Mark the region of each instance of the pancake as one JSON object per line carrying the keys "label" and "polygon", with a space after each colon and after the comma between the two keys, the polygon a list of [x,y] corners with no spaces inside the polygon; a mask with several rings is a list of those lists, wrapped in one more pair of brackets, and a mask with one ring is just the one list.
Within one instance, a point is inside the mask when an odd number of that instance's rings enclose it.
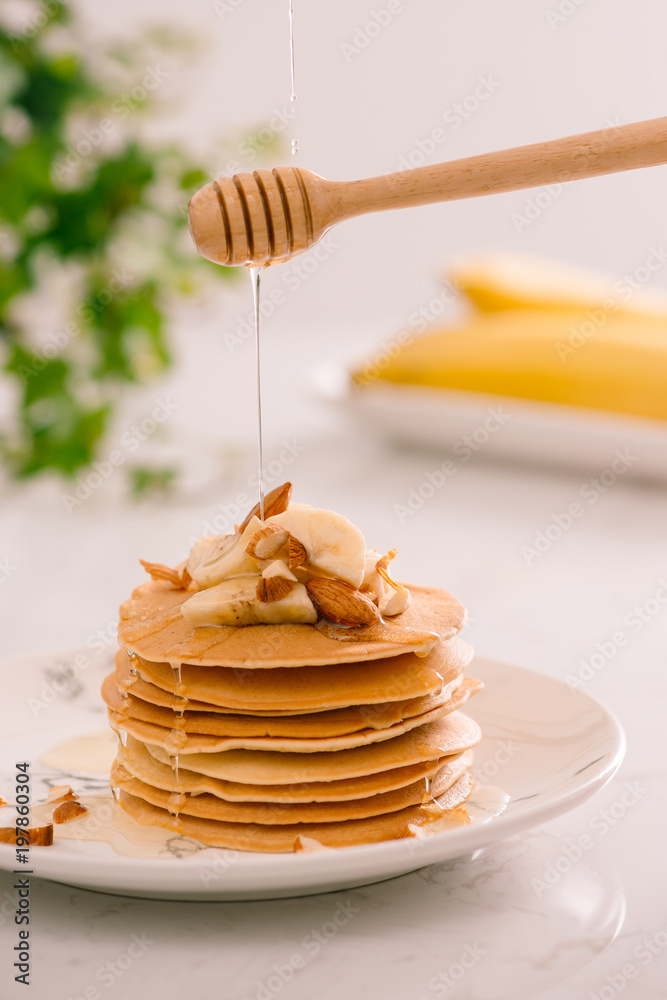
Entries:
{"label": "pancake", "polygon": [[308,803],[230,802],[207,793],[170,792],[145,781],[122,765],[116,765],[111,776],[116,786],[175,815],[184,815],[235,823],[258,823],[264,825],[287,825],[292,823],[333,822],[379,815],[426,802],[443,794],[465,774],[470,763],[465,754],[439,768],[433,779],[423,779],[398,789],[355,800]]}
{"label": "pancake", "polygon": [[184,709],[180,712],[150,702],[135,696],[135,687],[125,694],[119,689],[114,675],[109,675],[102,685],[102,695],[107,705],[121,714],[168,729],[177,729],[189,735],[316,738],[341,736],[369,728],[380,730],[388,728],[403,720],[428,713],[447,703],[464,679],[460,677],[445,686],[439,694],[411,700],[374,705],[364,705],[318,713],[277,717],[227,714],[220,710],[213,712]]}
{"label": "pancake", "polygon": [[[151,743],[183,756],[202,753],[227,752],[240,749],[279,752],[315,753],[348,749],[393,739],[417,727],[423,726],[461,708],[471,695],[482,687],[481,681],[465,678],[461,685],[454,690],[449,701],[423,714],[404,720],[383,729],[367,728],[344,735],[318,738],[274,736],[217,736],[190,734],[179,728],[167,728],[144,721],[122,711],[109,708],[109,718],[112,728],[117,731],[123,729],[142,741]],[[111,676],[111,686],[116,696],[116,705],[120,708],[121,699]]]}
{"label": "pancake", "polygon": [[[152,580],[136,588],[120,609],[119,646],[114,671],[103,680],[102,691],[111,726],[121,739],[110,779],[120,806],[141,825],[158,825],[210,845],[247,851],[282,852],[371,843],[420,835],[421,828],[444,818],[466,821],[462,808],[474,785],[469,770],[481,730],[460,708],[484,685],[464,674],[472,659],[472,648],[457,637],[466,620],[465,608],[444,589],[394,583],[387,570],[396,550],[381,556],[365,549],[362,533],[335,513],[294,505],[293,519],[305,533],[287,537],[281,526],[255,524],[248,539],[205,538],[177,568],[144,562]],[[181,610],[199,586],[216,585],[216,574],[224,583],[208,602],[222,602],[198,617],[192,603],[187,618],[234,624],[192,626]],[[266,498],[270,503],[287,504],[291,486],[286,484]],[[238,589],[235,578],[248,572],[246,592]],[[294,594],[281,578],[302,581]],[[281,624],[241,624],[261,618]],[[289,622],[291,616],[314,624]]]}
{"label": "pancake", "polygon": [[411,603],[408,609],[389,621],[382,621],[370,627],[345,628],[323,620],[314,625],[286,623],[270,625],[192,627],[182,616],[179,606],[193,594],[188,591],[176,588],[164,581],[151,581],[136,588],[120,609],[119,644],[147,660],[260,669],[308,666],[376,659],[411,651],[429,653],[438,637],[448,639],[456,635],[465,624],[466,610],[450,593],[440,589],[410,585]]}
{"label": "pancake", "polygon": [[[147,661],[138,655],[134,659],[140,680],[171,693],[199,702],[207,707],[218,706],[235,713],[299,714],[360,705],[400,701],[432,694],[462,674],[472,660],[473,650],[469,644],[457,638],[438,642],[426,656],[420,657],[411,652],[368,662],[338,663],[334,665],[304,666],[298,669],[276,667],[266,670],[191,665],[185,664],[177,672],[167,663]],[[116,653],[116,664],[121,678],[129,677],[130,661],[124,650]],[[179,703],[160,701],[155,694],[145,699],[177,709]]]}
{"label": "pancake", "polygon": [[120,804],[141,825],[155,825],[167,828],[211,846],[257,852],[291,852],[298,848],[298,837],[310,838],[329,848],[379,842],[414,835],[411,829],[442,818],[465,803],[473,788],[473,779],[466,773],[433,802],[411,806],[392,812],[371,817],[330,822],[271,825],[226,822],[180,814],[174,817],[166,810],[122,789],[119,793]]}
{"label": "pancake", "polygon": [[[370,745],[336,751],[307,753],[239,749],[215,753],[195,753],[187,755],[183,763],[190,770],[213,777],[237,782],[267,785],[336,780],[361,776],[458,753],[476,746],[482,737],[478,724],[459,710],[433,722],[418,727],[397,737]],[[168,751],[147,741],[146,748],[158,761],[172,765],[172,758]]]}
{"label": "pancake", "polygon": [[420,780],[431,778],[445,762],[452,764],[462,756],[466,756],[469,767],[472,760],[472,751],[467,751],[462,755],[451,755],[446,758],[438,758],[359,777],[322,782],[306,782],[290,785],[256,785],[222,780],[199,774],[179,765],[178,776],[169,764],[161,763],[149,753],[145,745],[129,735],[126,746],[119,746],[117,761],[131,773],[152,785],[170,792],[187,790],[192,793],[206,792],[228,801],[293,803],[298,802],[338,801],[362,798],[404,787]]}

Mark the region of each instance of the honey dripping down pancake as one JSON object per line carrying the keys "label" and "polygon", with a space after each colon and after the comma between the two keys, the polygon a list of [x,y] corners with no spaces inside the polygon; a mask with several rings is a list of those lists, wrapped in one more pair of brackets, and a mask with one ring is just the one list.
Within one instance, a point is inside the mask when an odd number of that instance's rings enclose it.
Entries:
{"label": "honey dripping down pancake", "polygon": [[418,829],[442,817],[466,818],[463,806],[474,785],[469,773],[473,748],[482,737],[478,725],[460,710],[483,685],[464,674],[472,659],[472,647],[457,637],[466,620],[465,608],[445,590],[395,582],[388,569],[397,552],[369,550],[359,529],[336,512],[291,503],[291,483],[266,495],[262,521],[257,506],[231,534],[199,538],[185,561],[175,567],[142,562],[150,576],[121,607],[115,670],[104,681],[101,692],[120,743],[110,779],[120,805],[140,825],[155,825],[178,831],[205,844],[251,851],[294,851],[313,841],[332,848],[413,836]]}
{"label": "honey dripping down pancake", "polygon": [[226,713],[217,706],[214,711],[193,710],[190,706],[201,704],[184,700],[181,708],[167,708],[146,699],[153,694],[145,684],[141,690],[146,698],[139,697],[135,686],[125,693],[111,674],[103,683],[102,694],[107,706],[118,715],[122,715],[171,730],[178,729],[188,734],[221,736],[316,738],[341,736],[367,729],[383,730],[438,709],[451,701],[455,691],[463,686],[469,696],[472,686],[470,680],[460,677],[445,686],[436,694],[404,701],[355,706],[308,714],[293,714],[276,716]]}
{"label": "honey dripping down pancake", "polygon": [[[199,703],[196,709],[212,711],[217,707],[234,713],[267,714],[300,714],[353,706],[406,700],[434,694],[462,674],[472,660],[473,648],[461,639],[438,640],[428,655],[418,656],[412,652],[364,662],[338,663],[334,671],[330,665],[302,667],[298,669],[277,667],[267,670],[192,665],[183,662],[176,674],[170,664],[147,661],[135,654],[132,659],[133,673],[128,653],[120,649],[116,655],[116,677],[119,688],[133,689],[134,682],[152,684],[147,696],[140,694],[141,686],[137,687],[137,697],[174,708],[184,705],[183,698]],[[155,688],[178,698],[157,700],[162,697]]]}
{"label": "honey dripping down pancake", "polygon": [[188,770],[186,765],[179,768],[178,777],[170,765],[161,762],[151,755],[145,745],[129,735],[126,745],[118,747],[117,764],[125,767],[129,773],[159,788],[172,792],[208,793],[229,801],[290,803],[301,802],[325,802],[363,798],[405,787],[423,779],[428,782],[445,763],[452,764],[463,756],[469,764],[472,759],[471,751],[441,757],[353,778],[278,785],[244,783],[215,778]]}
{"label": "honey dripping down pancake", "polygon": [[145,767],[145,761],[140,760],[131,765],[116,763],[111,779],[124,790],[169,811],[229,822],[247,822],[268,825],[282,825],[304,822],[335,822],[340,820],[361,818],[397,811],[408,806],[417,805],[443,794],[467,771],[472,754],[460,754],[453,761],[449,759],[439,767],[431,779],[423,778],[394,790],[389,790],[358,799],[330,800],[302,803],[289,803],[241,801],[229,801],[211,793],[201,791],[193,793],[187,788],[187,777],[181,777],[182,791],[171,790],[156,783],[155,768],[159,767],[164,774],[156,776],[166,782],[170,769],[149,758],[153,767]]}

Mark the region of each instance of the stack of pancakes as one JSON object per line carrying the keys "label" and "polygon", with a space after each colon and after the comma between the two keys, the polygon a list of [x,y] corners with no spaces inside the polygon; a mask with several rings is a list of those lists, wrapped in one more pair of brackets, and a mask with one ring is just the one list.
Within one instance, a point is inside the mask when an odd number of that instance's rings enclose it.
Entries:
{"label": "stack of pancakes", "polygon": [[473,649],[456,636],[465,621],[465,610],[448,592],[411,585],[412,605],[397,618],[365,628],[345,628],[331,623],[193,627],[180,614],[180,606],[191,594],[165,581],[152,581],[136,589],[121,611],[116,669],[102,685],[111,726],[122,737],[111,779],[121,805],[141,824],[165,827],[209,845],[249,851],[288,852],[315,846],[336,847],[412,836],[418,827],[458,811],[472,791],[471,752],[482,736],[476,723],[459,710],[482,683],[464,676]]}

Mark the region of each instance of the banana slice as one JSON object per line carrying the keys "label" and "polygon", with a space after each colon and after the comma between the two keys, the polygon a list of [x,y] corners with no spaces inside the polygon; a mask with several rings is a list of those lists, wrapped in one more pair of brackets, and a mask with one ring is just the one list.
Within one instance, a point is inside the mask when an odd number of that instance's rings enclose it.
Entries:
{"label": "banana slice", "polygon": [[258,601],[256,595],[258,582],[261,578],[256,574],[247,574],[230,578],[195,594],[180,606],[184,617],[192,626],[208,626],[229,625],[240,626],[257,624],[308,623],[312,624],[317,621],[318,615],[304,585],[297,582],[288,595],[279,600],[268,603]]}
{"label": "banana slice", "polygon": [[366,564],[366,547],[363,533],[344,516],[330,510],[290,504],[287,510],[268,519],[265,524],[277,524],[288,531],[305,546],[311,566],[359,588],[363,580]]}
{"label": "banana slice", "polygon": [[242,534],[231,534],[216,536],[204,536],[195,543],[190,553],[187,563],[187,570],[201,589],[213,587],[229,577],[257,572],[257,562],[247,554],[246,549],[252,537],[262,527],[262,523],[257,517],[253,517]]}

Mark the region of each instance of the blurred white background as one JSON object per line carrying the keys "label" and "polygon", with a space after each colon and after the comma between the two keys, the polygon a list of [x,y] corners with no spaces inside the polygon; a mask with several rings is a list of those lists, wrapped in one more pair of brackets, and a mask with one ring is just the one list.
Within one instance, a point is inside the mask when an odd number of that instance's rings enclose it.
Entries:
{"label": "blurred white background", "polygon": [[[348,0],[316,4],[294,0],[297,108],[294,124],[286,128],[279,162],[290,161],[290,139],[299,139],[298,164],[331,179],[354,179],[394,170],[408,162],[435,162],[663,115],[666,75],[663,44],[667,15],[659,0],[643,0],[631,5],[615,0],[526,0],[443,3],[438,0]],[[665,238],[662,205],[665,173],[661,168],[581,182],[564,188],[535,220],[518,230],[511,217],[522,214],[537,192],[525,192],[378,215],[351,221],[334,230],[335,253],[284,310],[291,322],[307,323],[315,333],[323,318],[344,325],[383,322],[388,330],[401,326],[413,310],[437,292],[438,278],[450,257],[483,247],[504,247],[556,256],[622,273],[639,265],[652,244]],[[128,34],[158,20],[177,23],[199,40],[201,50],[187,74],[175,66],[159,96],[172,102],[162,128],[197,152],[206,152],[222,137],[229,142],[219,172],[230,162],[249,170],[259,162],[242,154],[244,137],[263,128],[290,104],[288,0],[122,0],[106,5],[77,2],[94,35]],[[430,135],[439,127],[445,135],[435,144]],[[655,282],[667,286],[667,274],[659,274]]]}
{"label": "blurred white background", "polygon": [[[320,364],[370,356],[422,307],[436,313],[448,258],[489,247],[540,253],[622,273],[634,270],[666,236],[662,208],[665,167],[570,184],[527,224],[516,224],[540,192],[529,191],[359,218],[332,230],[322,260],[312,267],[305,256],[264,275],[264,302],[279,298],[263,328],[265,460],[274,462],[287,442],[295,442],[299,457],[282,471],[296,483],[297,500],[338,508],[362,526],[371,545],[399,547],[402,575],[451,587],[470,605],[485,651],[532,663],[536,652],[556,670],[590,647],[590,639],[656,590],[662,564],[656,544],[663,521],[663,492],[623,480],[546,556],[528,567],[519,550],[573,499],[585,476],[489,464],[481,453],[412,520],[400,523],[393,509],[439,460],[433,453],[393,453],[315,397],[313,373]],[[409,162],[432,162],[663,115],[665,8],[655,0],[629,5],[613,0],[454,4],[420,0],[311,4],[294,0],[297,104],[295,120],[280,131],[290,100],[288,0],[121,0],[105,5],[78,2],[86,40],[132,39],[154,24],[175,24],[192,39],[195,55],[189,62],[178,53],[159,62],[161,115],[147,127],[182,144],[195,155],[219,154],[219,169],[251,169],[261,161],[248,154],[248,138],[273,124],[281,145],[270,162],[291,162],[290,143],[296,137],[301,149],[294,162],[332,179],[351,179],[397,169]],[[177,365],[167,378],[134,395],[119,417],[118,434],[153,411],[156,399],[171,399],[176,411],[168,426],[167,452],[184,463],[193,483],[184,501],[125,506],[120,473],[67,511],[61,483],[11,487],[5,511],[4,552],[14,569],[1,594],[15,626],[5,636],[6,653],[80,642],[99,626],[113,632],[116,605],[139,579],[137,557],[176,562],[226,502],[247,489],[256,465],[254,351],[246,328],[251,309],[250,282],[243,273],[204,301],[186,303],[175,320]],[[545,650],[544,634],[555,635],[563,611],[555,597],[566,602],[571,619],[588,602],[579,642],[560,633]],[[40,599],[40,628],[28,632],[19,624],[35,594],[37,564],[46,589]],[[656,287],[667,284],[667,268],[651,278]],[[522,626],[525,605],[534,609],[529,630]]]}

